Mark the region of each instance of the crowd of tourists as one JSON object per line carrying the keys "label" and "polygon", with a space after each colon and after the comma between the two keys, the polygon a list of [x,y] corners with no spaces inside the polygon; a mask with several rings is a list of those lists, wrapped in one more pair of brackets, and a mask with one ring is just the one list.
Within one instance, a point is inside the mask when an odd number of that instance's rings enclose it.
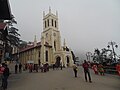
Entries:
{"label": "crowd of tourists", "polygon": [[[63,67],[61,63],[58,65],[59,64],[54,64],[51,66],[50,67],[48,63],[43,64],[42,62],[40,65],[31,63],[27,63],[23,65],[20,63],[16,63],[14,67],[14,72],[15,74],[19,74],[23,72],[21,71],[28,71],[29,73],[36,72],[40,72],[38,71],[43,72],[48,72],[50,68],[54,70],[58,70],[60,68],[62,71],[62,67]],[[2,83],[1,84],[0,90],[6,90],[8,85],[8,78],[10,74],[9,67],[8,69],[7,63],[3,63],[1,64],[0,65],[0,78]]]}
{"label": "crowd of tourists", "polygon": [[[91,83],[92,82],[90,73],[90,69],[92,69],[96,75],[99,75],[104,76],[105,74],[104,66],[100,63],[91,63],[88,61],[84,60],[84,63],[82,65],[84,72],[85,81],[87,82],[89,78],[89,82]],[[75,77],[77,77],[78,68],[77,64],[73,64],[73,69]],[[120,76],[120,63],[118,63],[115,68],[119,76]]]}
{"label": "crowd of tourists", "polygon": [[23,69],[25,71],[29,71],[30,73],[35,72],[40,72],[38,71],[42,72],[46,72],[49,71],[50,68],[54,70],[57,69],[59,69],[59,67],[62,71],[63,65],[61,63],[57,64],[52,64],[51,67],[48,63],[42,64],[44,63],[39,64],[29,63],[27,63],[23,65],[20,63],[21,64],[16,64],[15,67],[15,74],[19,73],[17,72],[21,73]]}
{"label": "crowd of tourists", "polygon": [[[45,73],[43,72],[48,72],[50,68],[51,69],[56,70],[61,69],[61,71],[64,66],[65,68],[65,66],[61,64],[63,63],[56,64],[56,63],[51,65],[50,67],[48,63],[43,64],[42,62],[39,66],[39,64],[27,63],[23,65],[21,63],[17,64],[19,63],[15,64],[14,68],[15,72],[15,74],[22,73],[22,71],[28,71],[29,73],[36,72],[40,72],[38,71]],[[101,63],[97,64],[99,63],[92,63],[92,64],[89,62],[85,60],[84,59],[84,63],[82,65],[83,68],[85,81],[88,82],[88,80],[91,84],[92,82],[90,71],[90,69],[92,69],[96,75],[100,75],[102,76],[106,75],[104,74],[105,72],[104,67]],[[9,68],[8,67],[6,63],[2,63],[0,66],[0,75],[2,84],[1,85],[1,90],[6,90],[7,88],[8,82],[7,80],[10,74]],[[75,77],[77,77],[78,71],[78,66],[75,64],[73,64],[73,69]],[[119,62],[116,66],[116,69],[119,75],[120,75],[120,64]]]}

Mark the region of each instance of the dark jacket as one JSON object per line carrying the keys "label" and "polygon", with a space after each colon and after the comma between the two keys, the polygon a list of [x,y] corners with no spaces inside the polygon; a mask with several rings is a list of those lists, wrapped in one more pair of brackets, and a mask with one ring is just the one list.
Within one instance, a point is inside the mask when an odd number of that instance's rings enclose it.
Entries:
{"label": "dark jacket", "polygon": [[10,73],[9,70],[9,69],[10,68],[6,67],[3,72],[3,76],[6,77],[8,77]]}

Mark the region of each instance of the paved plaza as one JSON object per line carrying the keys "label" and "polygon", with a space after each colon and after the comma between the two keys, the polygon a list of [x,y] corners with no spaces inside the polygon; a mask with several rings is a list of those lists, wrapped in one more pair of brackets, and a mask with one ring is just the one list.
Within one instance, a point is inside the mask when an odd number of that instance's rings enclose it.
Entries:
{"label": "paved plaza", "polygon": [[120,90],[120,77],[115,75],[110,75],[106,74],[105,76],[95,75],[94,75],[93,71],[91,71],[92,81],[93,81],[92,83],[86,82],[84,81],[83,72],[82,68],[80,67],[79,66],[78,77],[76,78],[75,79],[72,68],[65,68],[62,70],[54,70],[53,72],[52,68],[49,72],[44,73],[38,72],[39,73],[33,72],[35,73],[30,73],[27,71],[23,72],[20,74],[11,74],[8,81],[9,82],[8,89],[9,90]]}

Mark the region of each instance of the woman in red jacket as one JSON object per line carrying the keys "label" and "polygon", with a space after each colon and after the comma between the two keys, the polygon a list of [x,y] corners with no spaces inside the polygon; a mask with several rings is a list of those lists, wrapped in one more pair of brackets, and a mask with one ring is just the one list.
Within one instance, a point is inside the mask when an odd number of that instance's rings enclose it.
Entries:
{"label": "woman in red jacket", "polygon": [[120,64],[119,62],[116,66],[116,70],[118,71],[118,75],[120,76]]}

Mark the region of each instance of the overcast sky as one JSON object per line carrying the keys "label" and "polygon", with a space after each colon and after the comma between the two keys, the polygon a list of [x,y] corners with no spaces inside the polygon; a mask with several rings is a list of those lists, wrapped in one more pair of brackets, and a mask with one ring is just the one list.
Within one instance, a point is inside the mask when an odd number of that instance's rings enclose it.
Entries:
{"label": "overcast sky", "polygon": [[18,23],[17,26],[18,29],[22,39],[28,41],[33,41],[35,35],[37,36],[37,40],[40,41],[41,35],[42,30],[43,32],[43,20],[42,22],[43,16],[43,12],[44,10],[47,14],[50,6],[52,10],[53,13],[55,13],[57,9],[58,12],[59,20],[59,29],[61,33],[61,37],[62,43],[65,37],[66,41],[66,42],[68,46],[68,47],[72,48],[74,52],[80,54],[84,52],[85,53],[89,51],[92,52],[94,51],[94,48],[100,48],[98,49],[106,48],[108,44],[111,40],[116,42],[119,46],[119,48],[114,50],[116,50],[120,56],[120,0],[9,0],[11,6],[12,12],[16,19]]}

